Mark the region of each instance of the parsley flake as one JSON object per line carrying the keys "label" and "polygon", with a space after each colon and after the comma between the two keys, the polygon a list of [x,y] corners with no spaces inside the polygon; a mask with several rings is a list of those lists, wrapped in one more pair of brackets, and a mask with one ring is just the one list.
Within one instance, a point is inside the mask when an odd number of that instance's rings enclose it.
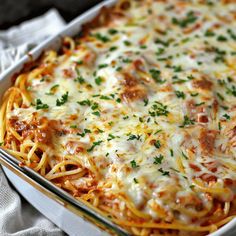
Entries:
{"label": "parsley flake", "polygon": [[165,171],[161,168],[159,168],[158,171],[162,173],[163,176],[169,176],[169,171]]}
{"label": "parsley flake", "polygon": [[56,106],[61,106],[67,102],[68,100],[68,93],[69,95],[68,90],[66,93],[62,95],[61,99],[57,99],[56,102]]}
{"label": "parsley flake", "polygon": [[230,120],[231,117],[227,114],[224,114],[223,116],[226,120]]}
{"label": "parsley flake", "polygon": [[180,91],[175,91],[176,96],[179,98],[185,99],[186,96],[185,96],[184,92]]}
{"label": "parsley flake", "polygon": [[86,106],[91,106],[91,101],[87,99],[88,100],[79,101],[77,102],[78,104],[83,106],[88,105]]}
{"label": "parsley flake", "polygon": [[159,140],[157,140],[154,144],[154,145],[158,150],[161,146],[161,144]]}
{"label": "parsley flake", "polygon": [[161,164],[164,158],[164,156],[160,154],[159,156],[156,156],[155,155],[153,164]]}
{"label": "parsley flake", "polygon": [[183,28],[187,27],[188,25],[193,23],[198,19],[195,15],[193,11],[189,11],[191,12],[188,12],[185,18],[183,19],[172,18],[172,22],[173,24],[178,25]]}
{"label": "parsley flake", "polygon": [[93,144],[88,150],[87,148],[87,152],[89,152],[93,151],[96,146],[100,145],[103,141],[99,140],[101,141],[93,142]]}
{"label": "parsley flake", "polygon": [[167,106],[162,104],[162,103],[156,101],[154,105],[151,108],[151,110],[149,110],[149,114],[153,117],[158,116],[168,116],[169,112],[167,109]]}
{"label": "parsley flake", "polygon": [[50,107],[46,104],[43,104],[43,103],[40,99],[36,99],[36,110],[44,109],[48,109]]}
{"label": "parsley flake", "polygon": [[134,169],[139,167],[139,164],[138,166],[135,160],[132,160],[130,163],[132,168]]}
{"label": "parsley flake", "polygon": [[106,36],[99,33],[97,33],[93,35],[95,38],[103,42],[104,43],[106,43],[110,41],[110,38]]}
{"label": "parsley flake", "polygon": [[191,119],[186,115],[185,114],[183,124],[180,126],[178,127],[183,128],[190,125],[194,125],[195,121],[194,119]]}
{"label": "parsley flake", "polygon": [[128,139],[126,140],[128,141],[133,140],[137,139],[135,140],[140,140],[141,136],[142,135],[132,135],[134,134],[130,135]]}
{"label": "parsley flake", "polygon": [[149,71],[152,77],[156,83],[158,83],[162,84],[166,82],[166,80],[162,80],[160,76],[161,74],[161,72],[160,71],[155,69],[152,69]]}

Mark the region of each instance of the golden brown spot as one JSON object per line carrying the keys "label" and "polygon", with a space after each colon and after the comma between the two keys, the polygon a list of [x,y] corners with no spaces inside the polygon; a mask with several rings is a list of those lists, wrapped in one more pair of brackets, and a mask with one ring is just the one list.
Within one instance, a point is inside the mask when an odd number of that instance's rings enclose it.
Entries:
{"label": "golden brown spot", "polygon": [[212,88],[213,84],[212,82],[206,79],[201,79],[203,80],[194,80],[192,83],[193,87],[198,89],[209,90]]}
{"label": "golden brown spot", "polygon": [[207,155],[212,154],[212,153],[214,149],[215,140],[218,132],[214,130],[201,129],[199,139],[201,150],[202,148],[202,153],[206,154]]}

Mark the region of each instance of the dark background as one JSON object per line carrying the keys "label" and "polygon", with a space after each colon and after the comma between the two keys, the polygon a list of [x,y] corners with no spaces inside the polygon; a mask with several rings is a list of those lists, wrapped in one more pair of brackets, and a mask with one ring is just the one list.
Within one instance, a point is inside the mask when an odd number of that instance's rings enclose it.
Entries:
{"label": "dark background", "polygon": [[53,7],[57,9],[65,20],[68,22],[89,8],[98,3],[103,1],[101,0],[0,0],[0,29],[6,29],[13,25],[17,25],[24,21],[35,17],[41,15],[51,8]]}

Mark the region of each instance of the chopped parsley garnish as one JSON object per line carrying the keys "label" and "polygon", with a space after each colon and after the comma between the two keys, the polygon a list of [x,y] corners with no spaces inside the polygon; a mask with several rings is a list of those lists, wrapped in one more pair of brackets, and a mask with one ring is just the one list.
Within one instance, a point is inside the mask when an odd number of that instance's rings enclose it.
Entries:
{"label": "chopped parsley garnish", "polygon": [[68,93],[69,95],[68,90],[66,93],[62,95],[61,99],[57,99],[56,102],[56,106],[61,106],[67,102],[68,100]]}
{"label": "chopped parsley garnish", "polygon": [[221,106],[222,109],[227,110],[230,108],[226,106]]}
{"label": "chopped parsley garnish", "polygon": [[182,67],[180,66],[174,66],[173,68],[175,73],[176,72],[177,73],[182,71]]}
{"label": "chopped parsley garnish", "polygon": [[223,116],[226,120],[230,120],[231,117],[227,114],[224,114]]}
{"label": "chopped parsley garnish", "polygon": [[152,117],[159,116],[168,116],[169,112],[167,109],[167,105],[163,105],[162,103],[156,101],[154,105],[153,104],[150,111],[149,109],[149,113]]}
{"label": "chopped parsley garnish", "polygon": [[92,132],[88,129],[84,129],[84,132],[82,133],[77,133],[78,136],[85,137],[86,133],[87,134]]}
{"label": "chopped parsley garnish", "polygon": [[46,93],[46,95],[53,95],[58,87],[59,87],[59,84],[57,84],[55,85],[50,88],[50,92]]}
{"label": "chopped parsley garnish", "polygon": [[186,96],[185,96],[184,92],[180,91],[175,91],[176,96],[179,98],[185,99]]}
{"label": "chopped parsley garnish", "polygon": [[108,135],[109,137],[107,140],[109,141],[116,138],[114,135],[110,134]]}
{"label": "chopped parsley garnish", "polygon": [[102,64],[98,65],[98,68],[100,69],[108,67],[108,64]]}
{"label": "chopped parsley garnish", "polygon": [[195,121],[194,119],[191,119],[186,115],[185,114],[183,124],[180,126],[178,127],[182,128],[190,125],[194,125]]}
{"label": "chopped parsley garnish", "polygon": [[234,95],[232,96],[236,97],[236,87],[234,85],[230,88],[227,88],[227,94]]}
{"label": "chopped parsley garnish", "polygon": [[221,130],[222,129],[221,124],[222,123],[218,122],[218,129]]}
{"label": "chopped parsley garnish", "polygon": [[100,112],[98,111],[94,112],[91,113],[94,115],[100,117]]}
{"label": "chopped parsley garnish", "polygon": [[99,104],[95,102],[91,107],[92,110],[94,110],[98,109],[99,105]]}
{"label": "chopped parsley garnish", "polygon": [[70,128],[76,129],[77,127],[77,125],[71,125]]}
{"label": "chopped parsley garnish", "polygon": [[59,84],[57,84],[53,86],[50,88],[50,92],[51,91],[59,87]]}
{"label": "chopped parsley garnish", "polygon": [[158,141],[155,141],[154,145],[158,150],[161,146],[161,144],[159,140],[157,140]]}
{"label": "chopped parsley garnish", "polygon": [[224,80],[219,80],[217,81],[220,86],[225,86],[226,85],[226,81]]}
{"label": "chopped parsley garnish", "polygon": [[228,40],[227,37],[223,36],[224,35],[220,35],[217,37],[217,41],[224,42]]}
{"label": "chopped parsley garnish", "polygon": [[161,72],[160,71],[155,69],[152,69],[149,71],[152,77],[155,81],[156,82],[162,84],[166,82],[166,80],[162,80],[160,76],[161,74]]}
{"label": "chopped parsley garnish", "polygon": [[215,33],[213,31],[207,30],[204,35],[207,37],[211,37],[215,36]]}
{"label": "chopped parsley garnish", "polygon": [[190,189],[192,189],[196,186],[192,184],[192,185],[189,186]]}
{"label": "chopped parsley garnish", "polygon": [[143,102],[144,102],[144,106],[147,106],[149,102],[149,100],[148,99],[144,99]]}
{"label": "chopped parsley garnish", "polygon": [[140,45],[141,50],[142,49],[146,49],[148,47],[145,45]]}
{"label": "chopped parsley garnish", "polygon": [[191,39],[188,37],[181,40],[182,43],[186,43],[190,41]]}
{"label": "chopped parsley garnish", "polygon": [[218,63],[219,62],[224,62],[225,60],[224,56],[226,55],[226,51],[218,49],[218,48],[213,47],[212,49],[212,51],[213,49],[216,54],[216,58],[215,56],[214,62]]}
{"label": "chopped parsley garnish", "polygon": [[165,171],[161,168],[159,168],[158,171],[162,173],[163,176],[169,176],[169,171]]}
{"label": "chopped parsley garnish", "polygon": [[118,71],[118,72],[122,70],[122,67],[118,67],[117,66],[116,71]]}
{"label": "chopped parsley garnish", "polygon": [[109,34],[113,35],[118,33],[119,32],[115,29],[109,29],[108,32]]}
{"label": "chopped parsley garnish", "polygon": [[133,44],[129,41],[125,40],[124,43],[126,46],[131,46]]}
{"label": "chopped parsley garnish", "polygon": [[199,93],[190,93],[190,96],[195,97],[199,95]]}
{"label": "chopped parsley garnish", "polygon": [[118,47],[114,46],[110,48],[109,51],[114,51],[118,49]]}
{"label": "chopped parsley garnish", "polygon": [[91,106],[91,101],[87,99],[88,100],[79,101],[77,102],[78,104],[83,106],[88,105],[86,106]]}
{"label": "chopped parsley garnish", "polygon": [[186,154],[182,151],[182,155],[187,161],[188,159],[188,158]]}
{"label": "chopped parsley garnish", "polygon": [[83,60],[81,60],[77,61],[78,66],[79,65],[82,65],[83,64]]}
{"label": "chopped parsley garnish", "polygon": [[205,102],[200,102],[202,103],[196,103],[195,106],[200,106],[205,104]]}
{"label": "chopped parsley garnish", "polygon": [[224,101],[224,97],[218,92],[216,94],[220,100]]}
{"label": "chopped parsley garnish", "polygon": [[133,178],[134,181],[137,185],[138,181],[136,178]]}
{"label": "chopped parsley garnish", "polygon": [[128,58],[125,58],[121,61],[124,63],[131,63],[132,61],[132,60]]}
{"label": "chopped parsley garnish", "polygon": [[130,117],[128,116],[124,116],[123,119],[126,120]]}
{"label": "chopped parsley garnish", "polygon": [[194,78],[194,76],[192,75],[190,75],[186,77],[190,80],[193,80]]}
{"label": "chopped parsley garnish", "polygon": [[93,35],[94,37],[101,41],[105,43],[110,41],[110,38],[106,36],[99,33],[97,33]]}
{"label": "chopped parsley garnish", "polygon": [[198,18],[195,16],[193,11],[189,11],[191,12],[188,12],[185,18],[183,19],[172,18],[172,22],[173,24],[178,25],[183,28],[187,27],[190,24],[194,23]]}
{"label": "chopped parsley garnish", "polygon": [[107,96],[103,95],[102,96],[101,94],[100,99],[105,100],[111,100],[111,98]]}
{"label": "chopped parsley garnish", "polygon": [[228,29],[227,32],[232,39],[235,40],[236,40],[236,34],[230,29]]}
{"label": "chopped parsley garnish", "polygon": [[130,135],[128,139],[126,140],[128,141],[133,140],[137,139],[135,140],[140,140],[141,136],[142,135],[132,135],[134,134]]}
{"label": "chopped parsley garnish", "polygon": [[93,142],[93,144],[88,150],[87,148],[87,152],[89,152],[93,151],[96,146],[100,145],[103,141],[99,140],[101,141]]}
{"label": "chopped parsley garnish", "polygon": [[159,156],[155,156],[154,159],[153,165],[154,164],[161,164],[164,158],[164,157],[161,153]]}
{"label": "chopped parsley garnish", "polygon": [[173,149],[170,149],[170,154],[172,158],[174,155]]}
{"label": "chopped parsley garnish", "polygon": [[81,76],[78,76],[75,80],[75,81],[80,83],[81,84],[85,83],[85,79]]}
{"label": "chopped parsley garnish", "polygon": [[160,129],[158,130],[153,134],[155,135],[163,131]]}
{"label": "chopped parsley garnish", "polygon": [[169,46],[169,42],[166,42],[158,38],[156,38],[155,41],[156,44],[160,44],[164,46],[164,47],[168,47]]}
{"label": "chopped parsley garnish", "polygon": [[132,160],[130,163],[132,168],[134,169],[139,167],[139,164],[138,166],[135,160]]}
{"label": "chopped parsley garnish", "polygon": [[186,82],[189,80],[183,79],[179,79],[179,77],[175,75],[175,76],[172,77],[173,81],[173,84],[181,84]]}
{"label": "chopped parsley garnish", "polygon": [[85,80],[81,75],[80,71],[76,68],[77,78],[73,81],[79,82],[81,84],[85,83]]}
{"label": "chopped parsley garnish", "polygon": [[43,104],[43,103],[40,99],[36,99],[36,110],[44,109],[48,109],[50,107],[46,104]]}
{"label": "chopped parsley garnish", "polygon": [[104,133],[104,131],[98,128],[97,127],[97,131],[100,133]]}
{"label": "chopped parsley garnish", "polygon": [[95,78],[95,82],[97,85],[101,85],[103,79],[101,78],[103,77],[98,76],[100,77]]}
{"label": "chopped parsley garnish", "polygon": [[165,51],[165,49],[163,48],[158,48],[158,52],[157,50],[156,55],[158,56],[162,55]]}

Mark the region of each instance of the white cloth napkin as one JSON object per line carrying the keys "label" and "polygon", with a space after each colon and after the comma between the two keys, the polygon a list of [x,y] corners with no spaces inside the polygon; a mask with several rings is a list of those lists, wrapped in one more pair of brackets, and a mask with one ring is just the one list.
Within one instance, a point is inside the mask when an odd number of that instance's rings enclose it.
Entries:
{"label": "white cloth napkin", "polygon": [[[9,184],[0,166],[0,235],[3,236],[58,236],[66,235],[52,223],[42,215],[21,197],[19,195]],[[56,10],[52,9],[42,16],[5,31],[0,31],[0,73],[15,62],[33,47],[46,38],[56,33],[62,29],[65,24],[64,21]]]}
{"label": "white cloth napkin", "polygon": [[24,54],[46,38],[53,35],[61,30],[65,24],[65,22],[56,9],[52,9],[42,16],[29,21],[25,22],[20,25],[15,27],[15,26],[5,31],[0,31],[0,73],[24,55]]}

